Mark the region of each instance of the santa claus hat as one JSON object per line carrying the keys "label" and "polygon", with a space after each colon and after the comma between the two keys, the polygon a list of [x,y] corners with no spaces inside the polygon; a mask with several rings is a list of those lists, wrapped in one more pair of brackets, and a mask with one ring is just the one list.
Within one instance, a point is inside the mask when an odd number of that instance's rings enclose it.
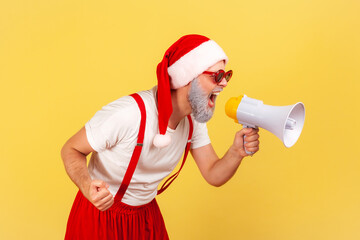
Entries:
{"label": "santa claus hat", "polygon": [[185,86],[199,75],[215,64],[219,61],[224,60],[227,64],[228,58],[220,46],[212,40],[204,36],[198,35],[185,35],[173,44],[166,52],[162,60],[157,67],[158,91],[157,95],[158,105],[159,134],[155,136],[153,143],[156,147],[165,147],[170,143],[171,139],[166,133],[169,119],[172,113],[171,93],[170,89],[177,89]]}

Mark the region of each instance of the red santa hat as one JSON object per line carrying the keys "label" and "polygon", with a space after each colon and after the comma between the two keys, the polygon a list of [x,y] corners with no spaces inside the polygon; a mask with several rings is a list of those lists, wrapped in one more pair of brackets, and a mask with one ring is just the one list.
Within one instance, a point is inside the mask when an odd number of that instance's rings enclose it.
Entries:
{"label": "red santa hat", "polygon": [[185,35],[173,44],[166,52],[162,60],[157,67],[158,91],[157,95],[158,105],[158,111],[159,133],[155,137],[153,141],[154,145],[159,148],[167,146],[171,142],[171,138],[166,133],[168,122],[173,110],[172,108],[171,93],[170,89],[177,89],[185,86],[199,75],[215,64],[219,61],[224,60],[227,64],[228,58],[220,46],[212,40],[204,36],[198,35]]}

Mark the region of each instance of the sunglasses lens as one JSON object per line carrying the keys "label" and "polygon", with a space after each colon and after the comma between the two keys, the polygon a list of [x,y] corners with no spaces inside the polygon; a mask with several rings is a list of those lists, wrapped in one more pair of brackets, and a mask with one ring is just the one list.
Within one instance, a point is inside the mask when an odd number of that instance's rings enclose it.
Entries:
{"label": "sunglasses lens", "polygon": [[224,77],[224,72],[222,71],[218,71],[220,72],[217,72],[216,78],[216,82],[219,83],[221,82]]}
{"label": "sunglasses lens", "polygon": [[227,82],[231,79],[233,73],[231,70],[227,72],[225,78]]}

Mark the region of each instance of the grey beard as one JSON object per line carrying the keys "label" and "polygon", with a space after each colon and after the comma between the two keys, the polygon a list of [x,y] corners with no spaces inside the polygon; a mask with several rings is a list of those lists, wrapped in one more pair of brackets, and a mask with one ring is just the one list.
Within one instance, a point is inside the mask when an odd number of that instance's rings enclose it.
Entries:
{"label": "grey beard", "polygon": [[210,108],[208,105],[209,97],[201,88],[198,81],[198,78],[195,78],[192,82],[188,96],[188,100],[192,108],[192,112],[194,117],[197,122],[204,123],[210,120],[212,116],[214,111],[214,107]]}

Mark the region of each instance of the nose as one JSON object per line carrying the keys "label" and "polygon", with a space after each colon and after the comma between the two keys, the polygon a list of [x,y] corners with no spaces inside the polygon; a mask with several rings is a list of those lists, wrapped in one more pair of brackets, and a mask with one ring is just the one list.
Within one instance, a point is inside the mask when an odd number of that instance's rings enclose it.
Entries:
{"label": "nose", "polygon": [[224,76],[221,81],[219,82],[221,83],[218,83],[219,86],[226,87],[228,83],[225,78]]}

